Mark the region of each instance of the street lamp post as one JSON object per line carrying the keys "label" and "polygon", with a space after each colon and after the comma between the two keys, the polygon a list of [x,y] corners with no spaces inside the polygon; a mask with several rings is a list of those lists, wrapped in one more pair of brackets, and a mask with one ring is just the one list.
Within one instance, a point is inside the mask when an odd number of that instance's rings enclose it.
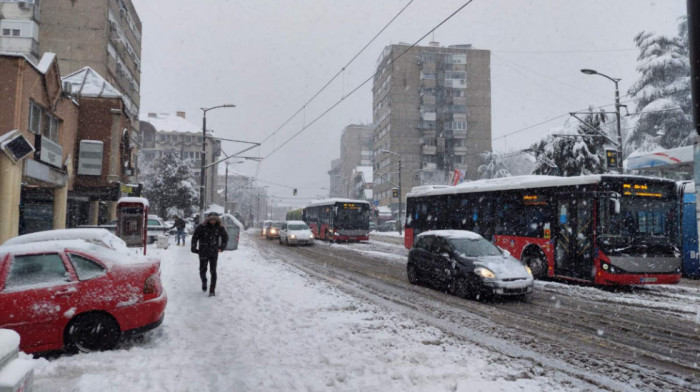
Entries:
{"label": "street lamp post", "polygon": [[206,153],[206,113],[211,110],[219,108],[232,108],[236,106],[232,104],[225,104],[207,108],[200,108],[203,112],[202,135],[202,149],[200,161],[201,162],[200,171],[200,184],[199,207],[200,217],[204,218],[203,217],[204,208],[205,200],[205,167],[206,159],[205,161]]}
{"label": "street lamp post", "polygon": [[621,123],[620,106],[621,108],[618,85],[620,78],[613,78],[609,76],[592,69],[581,69],[581,72],[588,75],[599,75],[606,78],[611,81],[615,84],[615,104],[616,122],[618,145],[617,147],[619,152],[618,151],[617,163],[618,171],[621,175],[623,171],[622,162],[623,150],[621,130]]}
{"label": "street lamp post", "polygon": [[387,153],[395,155],[398,157],[398,169],[399,181],[398,185],[399,207],[399,212],[398,216],[399,220],[399,234],[402,235],[402,227],[403,223],[402,216],[402,185],[401,162],[401,154],[388,150],[384,149],[379,152],[383,153]]}

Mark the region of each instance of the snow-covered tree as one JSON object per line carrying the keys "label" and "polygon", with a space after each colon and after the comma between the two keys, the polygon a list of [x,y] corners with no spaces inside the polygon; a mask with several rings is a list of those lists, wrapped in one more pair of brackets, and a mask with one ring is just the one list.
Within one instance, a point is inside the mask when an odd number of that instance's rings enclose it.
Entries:
{"label": "snow-covered tree", "polygon": [[191,171],[189,160],[181,159],[177,151],[165,150],[161,156],[149,162],[142,163],[142,171],[141,178],[144,185],[143,192],[144,197],[148,199],[153,213],[165,218],[173,215],[188,216],[192,214],[196,208],[199,193]]}
{"label": "snow-covered tree", "polygon": [[535,155],[537,162],[532,174],[544,174],[566,176],[572,176],[590,174],[598,174],[606,172],[605,163],[605,146],[611,144],[601,135],[606,134],[606,126],[607,115],[601,110],[596,112],[590,107],[590,112],[582,119],[585,124],[573,118],[569,119],[557,135],[550,135],[530,147],[529,151]]}
{"label": "snow-covered tree", "polygon": [[642,31],[633,39],[640,51],[636,69],[642,75],[628,91],[635,102],[640,117],[627,139],[633,150],[649,151],[659,148],[672,148],[692,144],[693,129],[691,116],[690,69],[688,50],[687,18],[680,18],[679,35],[673,38]]}
{"label": "snow-covered tree", "polygon": [[479,166],[477,170],[480,177],[487,179],[505,177],[510,177],[511,175],[507,167],[500,154],[491,151],[487,151],[479,155],[481,155],[484,159],[485,163]]}

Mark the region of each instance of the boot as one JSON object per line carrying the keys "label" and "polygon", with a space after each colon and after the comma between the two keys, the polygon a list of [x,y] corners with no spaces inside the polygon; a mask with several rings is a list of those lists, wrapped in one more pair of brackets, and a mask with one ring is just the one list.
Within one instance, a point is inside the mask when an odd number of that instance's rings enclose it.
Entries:
{"label": "boot", "polygon": [[202,282],[202,291],[205,292],[206,292],[207,288],[207,284],[206,282]]}
{"label": "boot", "polygon": [[214,297],[215,295],[215,291],[213,290],[211,290],[209,294],[209,297]]}

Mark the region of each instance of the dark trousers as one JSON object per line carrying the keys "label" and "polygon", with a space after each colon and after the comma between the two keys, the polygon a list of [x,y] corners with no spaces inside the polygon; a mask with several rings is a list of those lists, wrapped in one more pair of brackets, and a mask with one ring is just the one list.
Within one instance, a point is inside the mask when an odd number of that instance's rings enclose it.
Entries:
{"label": "dark trousers", "polygon": [[210,255],[204,255],[200,254],[200,266],[199,270],[202,283],[205,284],[207,283],[207,274],[206,276],[207,268],[207,264],[209,267],[211,278],[210,292],[214,292],[216,285],[217,278],[217,274],[216,270],[217,268],[217,264],[218,254]]}

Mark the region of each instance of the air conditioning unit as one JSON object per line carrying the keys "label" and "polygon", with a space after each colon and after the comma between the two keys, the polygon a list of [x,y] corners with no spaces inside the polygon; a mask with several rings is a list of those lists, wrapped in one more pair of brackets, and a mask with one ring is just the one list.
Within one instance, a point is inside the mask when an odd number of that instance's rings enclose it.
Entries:
{"label": "air conditioning unit", "polygon": [[62,89],[64,94],[67,95],[72,95],[72,89],[73,85],[69,82],[68,81],[64,81],[62,84]]}

